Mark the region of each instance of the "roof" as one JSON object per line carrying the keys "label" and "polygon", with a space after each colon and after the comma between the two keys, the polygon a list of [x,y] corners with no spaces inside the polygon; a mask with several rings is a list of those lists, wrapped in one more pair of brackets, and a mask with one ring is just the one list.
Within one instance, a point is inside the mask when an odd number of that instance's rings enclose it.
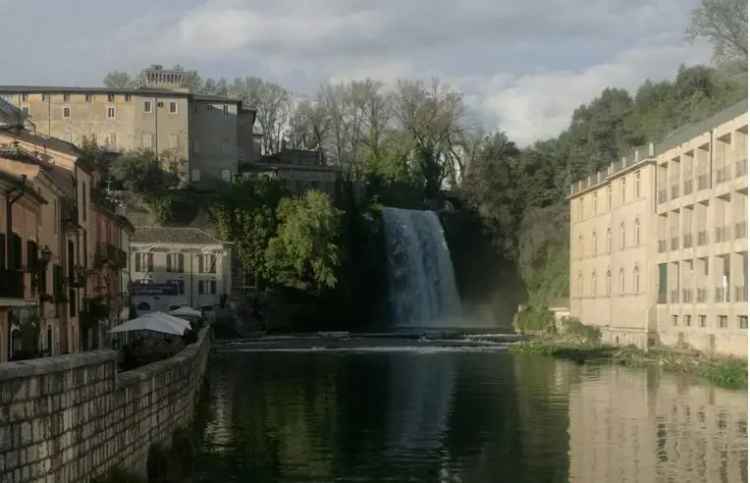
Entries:
{"label": "roof", "polygon": [[69,93],[92,94],[118,94],[141,95],[145,96],[152,95],[179,97],[189,97],[197,101],[209,101],[222,102],[241,103],[241,100],[223,96],[196,94],[186,91],[181,91],[166,89],[158,89],[142,87],[136,88],[83,87],[75,86],[42,86],[20,85],[0,85],[0,94],[35,93]]}
{"label": "roof", "polygon": [[0,126],[23,126],[25,117],[24,113],[14,105],[2,98],[0,98]]}
{"label": "roof", "polygon": [[79,157],[81,153],[79,149],[73,144],[54,137],[48,137],[34,134],[29,131],[24,129],[6,128],[0,128],[0,132],[4,132],[10,136],[22,141],[28,142],[39,146],[43,148],[50,149],[61,153],[70,155],[75,157]]}
{"label": "roof", "polygon": [[[24,194],[32,197],[38,204],[48,204],[44,197],[27,184],[24,178],[15,175],[4,170],[0,169],[0,180],[12,184],[16,188],[23,190]],[[25,188],[31,188],[30,190]]]}
{"label": "roof", "polygon": [[135,228],[135,233],[131,239],[131,243],[167,243],[190,244],[220,244],[224,243],[205,231],[197,228],[185,227],[148,227],[140,226]]}

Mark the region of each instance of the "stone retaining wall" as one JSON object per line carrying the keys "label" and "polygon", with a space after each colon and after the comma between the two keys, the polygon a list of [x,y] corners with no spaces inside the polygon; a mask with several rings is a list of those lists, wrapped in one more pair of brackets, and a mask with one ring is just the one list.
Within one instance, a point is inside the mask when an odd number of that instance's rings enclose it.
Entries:
{"label": "stone retaining wall", "polygon": [[85,483],[118,465],[145,477],[149,447],[154,443],[170,444],[173,430],[190,424],[205,370],[210,344],[208,329],[204,329],[196,342],[172,358],[118,374],[116,352],[108,350],[0,364],[0,483],[42,482],[47,483]]}

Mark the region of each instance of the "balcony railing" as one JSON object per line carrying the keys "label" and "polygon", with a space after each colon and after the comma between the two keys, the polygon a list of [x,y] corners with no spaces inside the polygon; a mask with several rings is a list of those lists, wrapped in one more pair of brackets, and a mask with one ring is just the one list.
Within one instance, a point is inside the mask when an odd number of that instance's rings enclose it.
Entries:
{"label": "balcony railing", "polygon": [[680,196],[679,191],[679,184],[673,184],[671,187],[671,199],[675,199],[679,197]]}
{"label": "balcony railing", "polygon": [[737,161],[735,164],[735,173],[736,177],[740,177],[748,175],[747,174],[747,159],[742,159],[744,160]]}
{"label": "balcony railing", "polygon": [[680,302],[680,295],[679,290],[675,289],[672,289],[670,293],[670,303],[671,303],[675,304]]}
{"label": "balcony railing", "polygon": [[658,203],[663,203],[667,201],[667,190],[665,189],[661,189],[663,190],[659,190],[657,194]]}
{"label": "balcony railing", "polygon": [[705,303],[707,300],[707,290],[704,288],[700,288],[696,289],[696,301],[699,303]]}
{"label": "balcony railing", "polygon": [[748,297],[747,286],[741,286],[737,285],[739,286],[735,286],[735,302],[746,302],[748,301]]}
{"label": "balcony railing", "polygon": [[679,249],[679,237],[672,237],[671,239],[670,248],[671,250],[675,250]]}
{"label": "balcony railing", "polygon": [[726,303],[730,301],[729,298],[729,291],[723,287],[716,287],[715,290],[715,302],[718,303]]}
{"label": "balcony railing", "polygon": [[693,181],[694,180],[691,179],[684,181],[684,186],[683,190],[685,195],[692,193],[693,189]]}
{"label": "balcony railing", "polygon": [[718,168],[716,171],[716,183],[722,183],[728,181],[730,178],[729,166],[723,166],[725,167]]}
{"label": "balcony railing", "polygon": [[667,251],[667,241],[665,240],[659,240],[658,243],[658,249],[659,253],[662,253]]}
{"label": "balcony railing", "polygon": [[698,190],[708,189],[710,186],[709,179],[709,175],[707,174],[703,174],[698,176]]}
{"label": "balcony railing", "polygon": [[742,239],[747,237],[747,223],[746,221],[742,221],[735,224],[735,238],[738,239]]}
{"label": "balcony railing", "polygon": [[667,302],[667,296],[666,292],[659,292],[657,296],[657,303],[660,304],[666,304]]}
{"label": "balcony railing", "polygon": [[11,298],[24,299],[24,272],[19,270],[2,270],[0,273],[0,298]]}
{"label": "balcony railing", "polygon": [[688,248],[692,247],[693,242],[692,241],[692,234],[688,233],[683,235],[683,246],[684,248]]}
{"label": "balcony railing", "polygon": [[708,242],[708,235],[706,230],[702,230],[697,232],[697,245],[699,246],[703,246],[707,244]]}
{"label": "balcony railing", "polygon": [[715,242],[717,243],[727,241],[729,240],[729,232],[726,226],[715,227]]}
{"label": "balcony railing", "polygon": [[127,254],[119,248],[109,243],[102,243],[97,246],[94,263],[97,269],[106,265],[115,270],[125,268],[127,260]]}
{"label": "balcony railing", "polygon": [[682,299],[683,303],[692,303],[693,297],[693,293],[692,289],[683,289],[682,292]]}

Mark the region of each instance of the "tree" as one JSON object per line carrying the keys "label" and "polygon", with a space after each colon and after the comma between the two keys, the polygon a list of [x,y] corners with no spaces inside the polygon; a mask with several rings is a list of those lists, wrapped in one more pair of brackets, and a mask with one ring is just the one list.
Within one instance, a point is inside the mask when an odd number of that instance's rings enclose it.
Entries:
{"label": "tree", "polygon": [[278,181],[264,178],[246,180],[232,185],[218,196],[210,209],[211,215],[216,225],[220,238],[234,243],[234,249],[246,274],[251,274],[255,277],[256,285],[260,285],[272,278],[267,270],[266,251],[269,241],[276,233],[277,224],[276,211],[280,201],[286,193]]}
{"label": "tree", "polygon": [[116,89],[126,89],[133,88],[137,87],[137,83],[136,79],[131,78],[129,74],[125,72],[116,70],[111,72],[107,73],[103,80],[103,83],[106,87]]}
{"label": "tree", "polygon": [[277,234],[269,242],[265,255],[268,269],[278,284],[304,290],[311,289],[318,293],[326,288],[335,288],[338,282],[342,256],[341,239],[341,218],[342,212],[334,207],[327,194],[315,191],[309,191],[299,198],[283,198],[277,211],[279,223]]}
{"label": "tree", "polygon": [[153,150],[139,150],[125,153],[113,161],[110,167],[110,172],[114,179],[127,190],[143,194],[153,195],[178,185],[179,179],[176,174],[162,168],[162,162]]}
{"label": "tree", "polygon": [[462,131],[461,121],[464,115],[464,106],[462,97],[459,93],[447,88],[435,79],[429,88],[422,81],[409,81],[401,80],[398,84],[394,102],[395,116],[403,130],[409,134],[412,144],[412,156],[424,183],[424,190],[426,198],[435,198],[439,192],[445,179],[453,165],[455,153],[454,148],[461,137]]}
{"label": "tree", "polygon": [[748,5],[746,0],[702,0],[700,6],[693,10],[690,23],[687,31],[689,39],[706,38],[713,44],[715,61],[722,64],[735,63],[747,70],[748,43]]}
{"label": "tree", "polygon": [[[242,100],[245,105],[254,107],[257,112],[256,119],[263,132],[263,138],[261,148],[263,154],[272,154],[281,150],[286,128],[290,113],[290,96],[287,90],[277,84],[265,81],[256,77],[246,77],[242,79],[235,79],[228,91],[229,95],[236,97]],[[221,81],[216,86],[216,90],[221,90]]]}

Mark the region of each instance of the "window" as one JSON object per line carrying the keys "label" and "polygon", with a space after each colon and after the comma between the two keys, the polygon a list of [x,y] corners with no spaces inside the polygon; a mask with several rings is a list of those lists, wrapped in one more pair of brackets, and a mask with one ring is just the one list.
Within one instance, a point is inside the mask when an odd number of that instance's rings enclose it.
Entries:
{"label": "window", "polygon": [[596,256],[598,252],[598,250],[597,235],[595,231],[592,234],[592,255]]}
{"label": "window", "polygon": [[85,97],[85,102],[87,102],[89,103],[93,101],[93,96],[90,94],[86,94]]}
{"label": "window", "polygon": [[578,240],[578,248],[579,258],[583,258],[584,256],[584,250],[583,235],[579,235]]}
{"label": "window", "polygon": [[150,101],[144,101],[144,113],[151,113],[152,111],[152,102]]}
{"label": "window", "polygon": [[597,295],[597,276],[595,270],[592,274],[592,278],[591,295],[594,297],[598,296]]}
{"label": "window", "polygon": [[746,315],[740,315],[742,316],[738,316],[738,325],[740,329],[747,329],[748,327],[748,316]]}
{"label": "window", "polygon": [[593,193],[593,215],[596,215],[598,212],[598,203],[597,192]]}
{"label": "window", "polygon": [[633,270],[633,292],[636,293],[636,294],[640,292],[640,286],[639,267],[635,266]]}
{"label": "window", "polygon": [[223,169],[221,172],[221,176],[224,181],[228,182],[232,181],[231,180],[232,175],[230,170],[228,169]]}
{"label": "window", "polygon": [[200,181],[200,170],[198,169],[193,169],[192,171],[192,175],[191,177],[192,181]]}
{"label": "window", "polygon": [[177,104],[175,101],[171,101],[169,104],[169,113],[174,114],[178,113],[177,112]]}
{"label": "window", "polygon": [[24,94],[26,93],[22,94],[21,95],[21,101],[23,102],[27,102],[28,100],[28,94]]}
{"label": "window", "polygon": [[672,315],[672,322],[674,327],[677,327],[679,324],[679,320],[678,315]]}
{"label": "window", "polygon": [[200,153],[200,145],[198,141],[197,140],[193,140],[193,149],[194,153]]}
{"label": "window", "polygon": [[607,296],[611,295],[611,270],[608,269],[606,273],[606,294]]}
{"label": "window", "polygon": [[606,233],[607,241],[606,239],[607,247],[607,253],[611,253],[612,249],[612,245],[611,241],[612,236],[611,232],[611,228],[607,228],[607,235]]}
{"label": "window", "polygon": [[130,94],[126,94],[124,97],[124,101],[126,102],[130,102],[131,100],[131,96]]}
{"label": "window", "polygon": [[142,133],[142,147],[146,149],[152,149],[154,146],[154,137],[152,133]]}
{"label": "window", "polygon": [[135,255],[135,271],[143,273],[144,272],[153,272],[153,253],[145,253],[137,252]]}
{"label": "window", "polygon": [[216,294],[217,290],[217,284],[216,280],[210,280],[210,293],[214,295]]}
{"label": "window", "polygon": [[581,272],[578,273],[577,282],[577,290],[580,298],[583,294],[583,276]]}
{"label": "window", "polygon": [[77,297],[76,290],[72,288],[70,289],[69,290],[69,299],[68,303],[69,307],[69,315],[72,317],[76,316],[76,307]]}
{"label": "window", "polygon": [[107,95],[107,101],[109,102],[113,102],[115,101],[115,97],[114,94],[110,94],[112,93],[108,94]]}
{"label": "window", "polygon": [[706,326],[707,316],[703,314],[699,315],[699,323],[700,327],[705,328]]}
{"label": "window", "polygon": [[84,181],[82,184],[82,217],[83,221],[86,221],[87,217],[87,189],[86,184]]}
{"label": "window", "polygon": [[115,116],[116,112],[115,107],[111,106],[110,106],[108,107],[107,108],[107,118],[110,119],[115,119]]}
{"label": "window", "polygon": [[634,230],[634,242],[637,247],[640,243],[640,224],[639,219],[635,219]]}
{"label": "window", "polygon": [[691,325],[691,315],[685,315],[683,316],[684,324],[686,327],[690,327]]}
{"label": "window", "polygon": [[621,268],[619,271],[619,277],[620,293],[623,294],[625,293],[625,276],[624,269]]}
{"label": "window", "polygon": [[718,318],[718,327],[721,328],[727,328],[728,326],[728,316],[724,315],[719,315]]}
{"label": "window", "polygon": [[621,240],[621,249],[625,250],[626,244],[626,235],[625,224],[624,222],[620,224]]}
{"label": "window", "polygon": [[43,103],[44,102],[47,101],[48,97],[48,95],[44,93],[41,95],[41,99]]}
{"label": "window", "polygon": [[67,118],[66,119],[71,117],[71,111],[70,107],[66,106],[64,107],[63,108],[63,118]]}
{"label": "window", "polygon": [[184,255],[181,253],[168,253],[167,256],[167,272],[171,272],[180,273],[184,272]]}
{"label": "window", "polygon": [[65,102],[69,102],[70,98],[70,95],[68,94],[63,94],[63,101]]}
{"label": "window", "polygon": [[199,273],[216,273],[216,256],[212,254],[205,254],[200,256],[199,257]]}
{"label": "window", "polygon": [[607,204],[607,209],[610,210],[611,210],[612,204],[612,190],[611,185],[608,184],[607,187],[607,199],[608,197]]}
{"label": "window", "polygon": [[621,200],[622,204],[625,204],[626,200],[626,180],[627,179],[623,178],[621,180],[621,194],[622,198]]}
{"label": "window", "polygon": [[641,195],[641,189],[640,191],[641,186],[640,173],[639,171],[636,171],[635,176],[635,199],[639,199]]}

